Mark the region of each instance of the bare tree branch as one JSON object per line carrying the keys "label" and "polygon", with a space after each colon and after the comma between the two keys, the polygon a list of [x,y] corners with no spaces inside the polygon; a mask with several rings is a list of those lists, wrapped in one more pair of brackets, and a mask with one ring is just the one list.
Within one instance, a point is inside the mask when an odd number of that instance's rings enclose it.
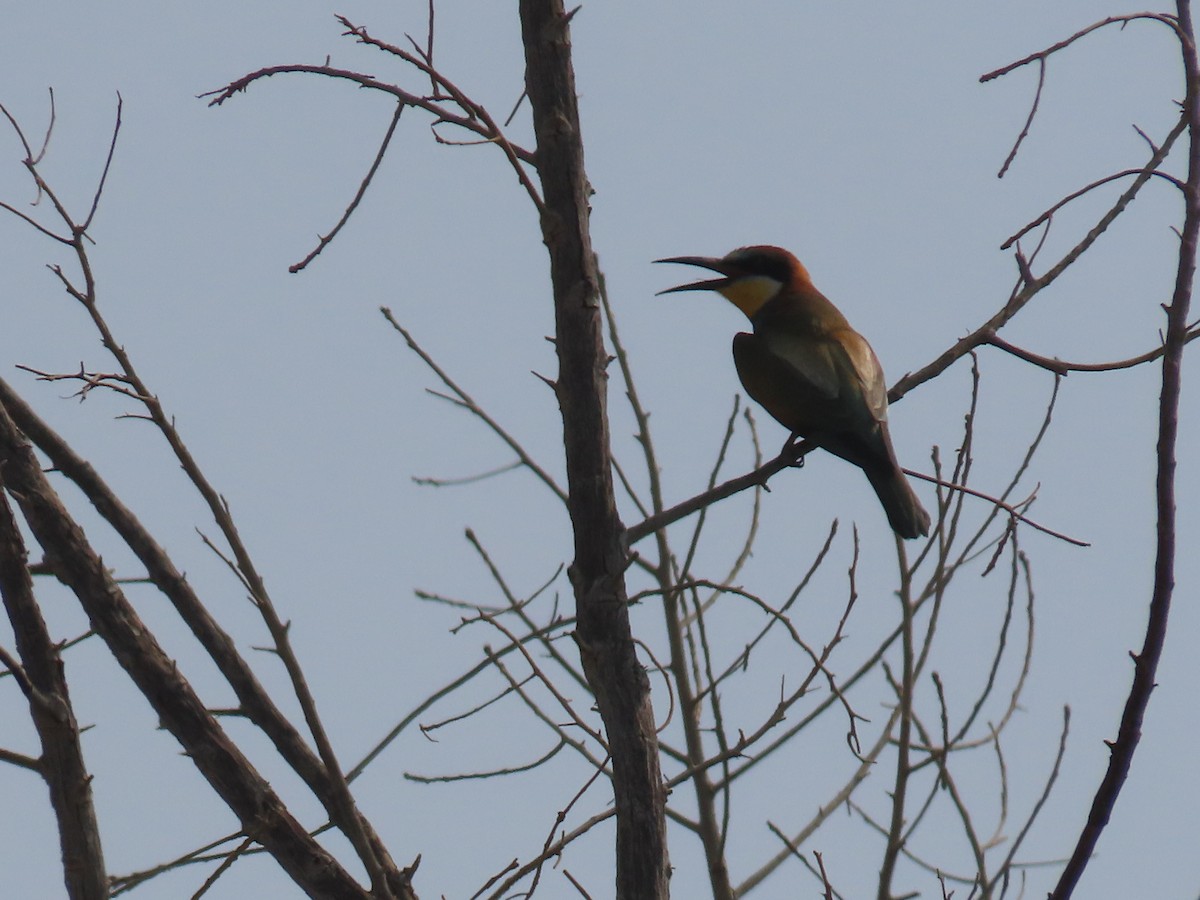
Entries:
{"label": "bare tree branch", "polygon": [[1159,405],[1156,495],[1157,515],[1154,585],[1149,607],[1146,633],[1141,651],[1134,656],[1134,679],[1121,719],[1117,739],[1111,743],[1108,769],[1095,795],[1087,821],[1073,853],[1051,895],[1054,900],[1069,899],[1092,856],[1121,791],[1141,737],[1141,726],[1155,683],[1155,677],[1167,635],[1167,625],[1175,578],[1176,528],[1175,475],[1183,358],[1188,336],[1188,321],[1200,235],[1200,70],[1190,0],[1177,0],[1178,20],[1173,24],[1179,33],[1186,89],[1183,118],[1189,131],[1187,188],[1174,291],[1166,310],[1167,324],[1162,361],[1162,385]]}
{"label": "bare tree branch", "polygon": [[108,882],[99,827],[92,798],[91,785],[59,650],[52,639],[35,598],[32,579],[26,566],[27,552],[16,520],[4,492],[3,471],[0,467],[0,592],[23,664],[19,666],[15,660],[3,660],[12,672],[26,682],[31,716],[43,750],[36,769],[46,782],[57,822],[67,894],[73,900],[99,900],[108,896]]}

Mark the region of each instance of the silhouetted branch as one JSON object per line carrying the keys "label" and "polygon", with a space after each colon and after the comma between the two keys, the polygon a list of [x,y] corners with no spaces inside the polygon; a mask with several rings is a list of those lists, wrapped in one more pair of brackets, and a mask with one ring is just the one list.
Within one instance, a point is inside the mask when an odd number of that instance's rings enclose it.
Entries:
{"label": "silhouetted branch", "polygon": [[363,198],[389,147],[405,106],[403,103],[397,103],[395,111],[375,158],[361,182],[359,187],[340,219],[328,234],[319,236],[317,245],[299,262],[289,266],[288,271],[294,275],[308,266],[336,236],[347,222]]}
{"label": "silhouetted branch", "polygon": [[1200,74],[1190,0],[1177,0],[1178,19],[1173,25],[1179,33],[1186,89],[1183,110],[1189,133],[1187,189],[1173,296],[1166,308],[1167,322],[1162,361],[1162,385],[1159,404],[1156,490],[1156,557],[1146,633],[1141,651],[1134,656],[1134,675],[1116,739],[1110,744],[1109,765],[1094,798],[1085,827],[1051,897],[1055,900],[1066,900],[1072,895],[1116,804],[1141,737],[1141,726],[1155,683],[1155,677],[1167,635],[1168,618],[1175,580],[1176,526],[1175,475],[1183,356],[1188,336],[1188,321],[1200,235]]}
{"label": "silhouetted branch", "polygon": [[[0,468],[0,593],[21,662],[0,649],[0,661],[9,669],[27,697],[31,719],[38,736],[41,751],[39,759],[30,761],[49,789],[50,801],[56,818],[67,893],[72,900],[90,900],[108,895],[108,884],[101,839],[86,762],[59,648],[55,643],[35,598],[32,578],[26,566],[27,549],[18,524],[4,492],[6,476]],[[16,754],[6,754],[6,761],[20,765],[21,757]]]}

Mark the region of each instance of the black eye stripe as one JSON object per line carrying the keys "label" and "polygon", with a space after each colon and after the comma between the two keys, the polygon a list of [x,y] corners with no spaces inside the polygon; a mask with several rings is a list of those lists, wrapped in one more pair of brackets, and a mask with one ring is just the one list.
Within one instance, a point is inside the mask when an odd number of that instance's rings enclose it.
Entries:
{"label": "black eye stripe", "polygon": [[790,275],[788,262],[774,254],[752,251],[736,251],[727,259],[748,273],[764,275],[785,283]]}

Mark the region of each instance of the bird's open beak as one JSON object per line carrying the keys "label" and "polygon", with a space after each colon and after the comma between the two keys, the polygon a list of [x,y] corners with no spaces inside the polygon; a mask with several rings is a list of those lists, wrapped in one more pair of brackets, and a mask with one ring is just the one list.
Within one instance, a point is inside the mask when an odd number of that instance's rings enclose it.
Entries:
{"label": "bird's open beak", "polygon": [[729,266],[723,259],[718,258],[683,256],[655,260],[656,263],[673,263],[690,265],[705,268],[721,274],[726,277],[698,281],[685,284],[659,291],[656,295],[662,295],[667,293],[698,290],[718,290],[730,283],[732,272]]}

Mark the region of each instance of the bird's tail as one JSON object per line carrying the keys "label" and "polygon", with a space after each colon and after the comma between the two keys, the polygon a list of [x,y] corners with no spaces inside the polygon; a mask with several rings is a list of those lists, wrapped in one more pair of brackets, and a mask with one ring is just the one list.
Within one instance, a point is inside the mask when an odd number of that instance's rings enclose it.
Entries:
{"label": "bird's tail", "polygon": [[894,464],[890,466],[876,466],[863,468],[883,507],[893,530],[902,538],[911,539],[927,535],[931,522],[930,517],[917,498],[903,472]]}

